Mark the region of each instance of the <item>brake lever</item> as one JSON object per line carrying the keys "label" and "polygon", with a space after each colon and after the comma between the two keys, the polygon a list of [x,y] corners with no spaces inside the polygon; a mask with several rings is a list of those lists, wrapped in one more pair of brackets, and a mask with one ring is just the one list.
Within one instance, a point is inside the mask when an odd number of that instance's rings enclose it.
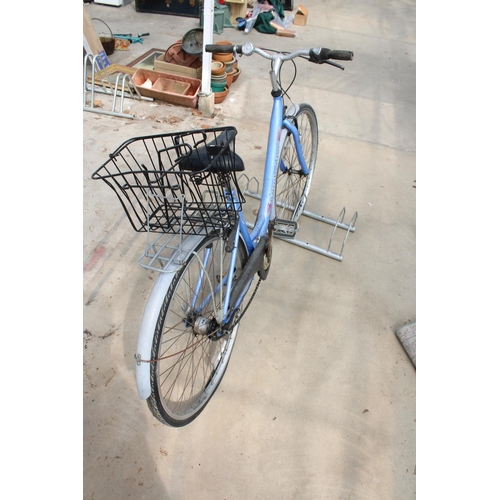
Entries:
{"label": "brake lever", "polygon": [[339,64],[329,60],[326,60],[320,63],[321,64],[325,63],[336,67],[342,70],[345,70],[345,67]]}
{"label": "brake lever", "polygon": [[325,60],[320,62],[314,61],[311,60],[310,57],[306,56],[300,56],[300,58],[302,58],[310,62],[317,64],[322,64],[326,63],[336,67],[342,70],[345,70],[345,67],[339,64],[329,60]]}

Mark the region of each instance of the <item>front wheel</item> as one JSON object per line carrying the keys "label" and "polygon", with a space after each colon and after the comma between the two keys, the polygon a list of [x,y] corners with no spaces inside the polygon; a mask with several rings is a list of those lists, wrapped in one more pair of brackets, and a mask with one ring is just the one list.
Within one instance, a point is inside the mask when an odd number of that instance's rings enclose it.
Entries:
{"label": "front wheel", "polygon": [[281,149],[276,184],[276,218],[286,220],[297,221],[305,208],[315,168],[318,148],[318,127],[316,114],[311,106],[307,104],[300,104],[297,111],[293,116],[288,118],[297,128],[305,162],[309,172],[305,174],[299,162],[298,154],[292,134],[285,129],[287,136]]}
{"label": "front wheel", "polygon": [[[219,385],[227,367],[237,334],[239,323],[235,324],[229,332],[222,332],[219,324],[223,298],[226,292],[226,277],[229,270],[231,254],[226,252],[224,248],[225,240],[215,235],[208,235],[190,255],[172,281],[159,314],[153,340],[150,376],[152,393],[148,400],[148,406],[155,417],[164,424],[176,427],[181,427],[191,422],[202,412]],[[245,244],[240,240],[235,266],[235,280],[237,280],[247,259]]]}

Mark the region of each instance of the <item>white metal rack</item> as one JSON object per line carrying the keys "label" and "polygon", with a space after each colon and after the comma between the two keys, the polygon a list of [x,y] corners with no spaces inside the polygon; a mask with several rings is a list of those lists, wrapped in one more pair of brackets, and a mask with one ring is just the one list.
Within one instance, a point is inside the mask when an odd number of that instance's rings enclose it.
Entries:
{"label": "white metal rack", "polygon": [[[344,222],[346,210],[344,206],[335,220],[322,215],[305,210],[302,212],[302,216],[318,221],[333,227],[327,245],[323,248],[308,242],[300,240],[295,237],[295,231],[290,231],[290,235],[285,235],[286,231],[275,232],[274,236],[287,242],[341,262],[343,259],[343,253],[346,241],[350,233],[355,233],[355,225],[358,215],[356,210],[349,223]],[[246,179],[246,184],[244,189],[242,190],[244,195],[259,200],[261,199],[259,180],[254,177],[248,178],[244,173],[238,180]],[[331,250],[336,232],[338,228],[344,230],[345,234],[342,240],[339,253]],[[253,228],[253,224],[247,223],[248,227]],[[251,189],[252,184],[256,187]],[[283,206],[279,202],[278,206]],[[287,222],[281,221],[285,224]]]}
{"label": "white metal rack", "polygon": [[[86,54],[84,58],[83,85],[83,107],[84,111],[92,112],[131,119],[134,119],[134,115],[125,113],[123,109],[125,98],[139,99],[152,101],[152,99],[141,96],[139,91],[131,79],[131,75],[123,73],[118,73],[114,82],[111,79],[100,55]],[[95,93],[113,96],[113,102],[111,111],[104,110],[96,106],[95,99]],[[118,99],[119,101],[119,110],[117,111]],[[89,95],[91,100],[88,101]]]}

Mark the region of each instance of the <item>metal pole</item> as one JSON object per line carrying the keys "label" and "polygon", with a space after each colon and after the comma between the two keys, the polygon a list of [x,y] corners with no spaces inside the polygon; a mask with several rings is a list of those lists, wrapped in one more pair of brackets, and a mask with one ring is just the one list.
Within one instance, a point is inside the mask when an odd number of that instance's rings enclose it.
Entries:
{"label": "metal pole", "polygon": [[[201,91],[199,95],[199,102],[198,107],[204,116],[212,116],[214,109],[214,97],[211,88],[211,70],[212,54],[206,52],[203,48],[202,59],[202,82]],[[214,5],[214,0],[205,0],[203,3],[204,16],[203,29],[203,47],[208,44],[212,44],[213,42]]]}
{"label": "metal pole", "polygon": [[[203,33],[203,45],[212,44],[213,40],[214,7],[214,0],[205,0],[203,3],[204,14]],[[202,61],[203,65],[202,70],[202,93],[207,94],[211,92],[210,86],[211,72],[211,65],[212,57],[211,53],[208,53],[203,50],[203,56]]]}

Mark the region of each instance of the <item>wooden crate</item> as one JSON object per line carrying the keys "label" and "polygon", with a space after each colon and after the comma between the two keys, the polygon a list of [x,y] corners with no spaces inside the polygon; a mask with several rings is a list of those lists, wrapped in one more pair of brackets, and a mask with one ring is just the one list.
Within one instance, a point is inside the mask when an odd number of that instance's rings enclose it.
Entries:
{"label": "wooden crate", "polygon": [[235,25],[237,24],[236,18],[240,17],[245,19],[247,12],[247,0],[226,0],[226,4],[229,4],[230,8],[230,19],[232,24]]}

